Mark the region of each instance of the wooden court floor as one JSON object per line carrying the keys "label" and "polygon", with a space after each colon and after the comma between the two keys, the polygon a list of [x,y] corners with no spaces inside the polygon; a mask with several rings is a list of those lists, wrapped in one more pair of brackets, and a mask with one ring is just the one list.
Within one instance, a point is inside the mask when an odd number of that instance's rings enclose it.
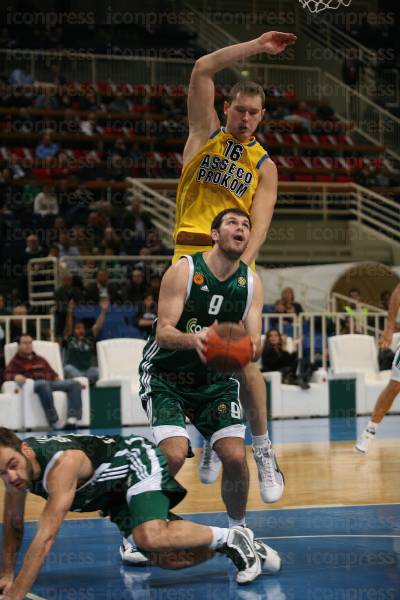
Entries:
{"label": "wooden court floor", "polygon": [[[285,476],[285,493],[280,501],[269,506],[276,509],[290,507],[333,505],[378,504],[400,503],[400,439],[377,439],[370,453],[365,456],[353,452],[353,441],[292,443],[276,444],[274,446],[280,466]],[[189,513],[225,511],[220,495],[220,480],[211,485],[200,484],[197,475],[197,467],[200,451],[196,449],[196,457],[187,460],[177,478],[188,490],[187,498],[174,510],[179,513]],[[248,510],[268,509],[259,496],[256,468],[250,448],[247,448],[250,473],[250,491],[248,505]],[[38,519],[44,500],[29,494],[27,502],[26,519],[31,520]],[[69,518],[82,518],[93,517],[97,513],[70,513]],[[0,495],[0,502],[3,506],[4,488],[1,484]]]}

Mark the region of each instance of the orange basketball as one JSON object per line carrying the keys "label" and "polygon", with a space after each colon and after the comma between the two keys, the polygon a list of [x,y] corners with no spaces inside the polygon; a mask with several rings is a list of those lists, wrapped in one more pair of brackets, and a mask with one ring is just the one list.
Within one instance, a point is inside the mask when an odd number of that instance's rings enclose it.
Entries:
{"label": "orange basketball", "polygon": [[211,328],[208,330],[206,360],[207,365],[215,370],[225,372],[233,372],[243,367],[250,362],[253,352],[251,338],[244,329],[244,328],[235,323],[226,322]]}

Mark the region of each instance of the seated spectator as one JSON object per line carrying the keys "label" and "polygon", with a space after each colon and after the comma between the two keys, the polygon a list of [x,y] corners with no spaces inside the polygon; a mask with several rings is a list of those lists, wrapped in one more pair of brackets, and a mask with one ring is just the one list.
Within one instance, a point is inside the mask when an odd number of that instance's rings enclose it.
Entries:
{"label": "seated spectator", "polygon": [[95,339],[98,335],[103,327],[110,304],[108,300],[104,299],[100,301],[101,311],[90,332],[86,331],[84,323],[81,321],[73,322],[73,311],[75,303],[72,298],[68,304],[66,321],[64,332],[64,345],[65,349],[64,364],[64,374],[67,379],[82,376],[87,377],[92,385],[99,379],[99,372],[98,367],[93,364],[96,358],[95,345]]}
{"label": "seated spectator", "polygon": [[121,92],[118,92],[113,100],[108,106],[108,110],[114,112],[129,112],[132,107],[132,102],[127,99]]}
{"label": "seated spectator", "polygon": [[146,247],[150,250],[149,255],[168,255],[169,252],[163,244],[160,237],[159,230],[153,229],[148,232],[146,242]]}
{"label": "seated spectator", "polygon": [[358,310],[358,303],[362,302],[361,291],[357,288],[352,288],[348,291],[347,296],[351,298],[355,302],[348,302],[346,307],[344,309],[349,308],[353,310]]}
{"label": "seated spectator", "polygon": [[304,312],[303,308],[300,303],[295,301],[294,291],[292,287],[287,287],[282,290],[281,295],[281,300],[284,304],[286,313],[293,313],[293,312],[297,315],[302,312]]}
{"label": "seated spectator", "polygon": [[11,311],[7,306],[7,300],[5,295],[1,293],[0,294],[0,315],[7,316],[11,315]]}
{"label": "seated spectator", "polygon": [[56,110],[59,106],[57,97],[54,95],[46,93],[38,95],[35,99],[33,104],[34,108],[45,110],[45,109],[50,110]]}
{"label": "seated spectator", "polygon": [[133,305],[137,305],[139,303],[143,301],[145,295],[147,290],[147,286],[145,280],[145,275],[143,270],[141,269],[134,268],[131,273],[131,278],[128,284],[124,288],[122,293],[123,301],[125,302],[129,302]]}
{"label": "seated spectator", "polygon": [[54,191],[53,187],[47,185],[43,186],[43,190],[38,194],[34,200],[33,212],[41,217],[45,217],[51,215],[57,215],[59,211],[57,196]]}
{"label": "seated spectator", "polygon": [[68,408],[66,429],[72,429],[76,428],[77,420],[81,419],[82,413],[81,384],[77,381],[60,381],[58,375],[51,367],[46,359],[36,354],[33,350],[32,344],[33,340],[32,336],[28,334],[23,334],[19,339],[17,352],[6,367],[4,373],[4,379],[7,381],[14,381],[22,388],[26,383],[27,379],[34,379],[33,390],[39,397],[47,419],[51,428],[54,429],[60,428],[57,412],[54,405],[53,391],[62,391],[66,393],[68,398]]}
{"label": "seated spectator", "polygon": [[[285,350],[282,337],[278,329],[270,329],[266,334],[264,345],[261,356],[262,366],[262,371],[267,372],[280,371],[282,375],[282,382],[289,384],[298,385],[303,389],[309,389],[308,378],[308,374],[297,375],[298,363],[298,359],[297,352],[290,353]],[[300,339],[292,340],[295,345],[299,344]]]}
{"label": "seated spectator", "polygon": [[115,284],[109,282],[109,276],[106,269],[98,269],[96,276],[96,282],[88,285],[85,292],[85,297],[86,301],[95,304],[99,304],[101,299],[108,299],[112,305],[121,301],[122,295],[120,288]]}
{"label": "seated spectator", "polygon": [[15,68],[11,73],[10,77],[9,78],[9,84],[12,85],[30,85],[33,83],[33,79],[31,75],[26,73],[22,68]]}
{"label": "seated spectator", "polygon": [[322,99],[320,105],[317,107],[316,112],[316,118],[322,121],[330,121],[335,120],[335,115],[334,111],[330,105],[328,99],[323,98],[325,99]]}
{"label": "seated spectator", "polygon": [[80,263],[72,258],[64,258],[69,257],[80,256],[80,250],[75,246],[71,245],[70,233],[66,230],[59,233],[59,241],[58,245],[59,251],[59,256],[66,268],[72,270],[79,271]]}
{"label": "seated spectator", "polygon": [[42,138],[41,143],[37,146],[36,151],[36,156],[37,158],[45,160],[50,158],[54,158],[57,154],[59,150],[59,145],[53,142],[49,133],[45,133]]}
{"label": "seated spectator", "polygon": [[85,119],[80,122],[80,126],[81,132],[85,134],[86,135],[91,136],[97,133],[97,127],[94,113],[89,113],[87,117],[87,119]]}
{"label": "seated spectator", "polygon": [[55,310],[54,314],[55,318],[55,332],[57,337],[61,337],[63,335],[67,313],[68,303],[72,298],[77,305],[81,300],[83,294],[70,272],[64,272],[61,276],[61,285],[55,290],[54,294]]}
{"label": "seated spectator", "polygon": [[141,331],[143,339],[147,339],[151,331],[153,322],[157,317],[157,304],[156,300],[151,293],[146,295],[143,301],[139,306],[139,310],[137,315],[135,324],[137,328]]}
{"label": "seated spectator", "polygon": [[120,137],[115,140],[114,146],[111,149],[109,154],[111,155],[109,156],[117,156],[124,159],[131,157],[131,153],[127,143],[125,139],[121,137]]}

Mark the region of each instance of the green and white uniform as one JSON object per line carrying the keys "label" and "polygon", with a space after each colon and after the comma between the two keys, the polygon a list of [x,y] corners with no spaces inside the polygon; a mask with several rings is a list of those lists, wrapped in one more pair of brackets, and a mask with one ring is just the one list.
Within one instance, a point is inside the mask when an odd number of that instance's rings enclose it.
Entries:
{"label": "green and white uniform", "polygon": [[168,519],[170,508],[181,502],[187,491],[169,475],[168,464],[162,452],[147,439],[133,435],[128,437],[93,435],[72,435],[31,437],[24,440],[34,451],[41,468],[41,475],[39,480],[34,481],[30,492],[47,499],[48,495],[47,483],[49,472],[63,453],[68,450],[82,450],[91,461],[94,471],[92,477],[77,489],[70,511],[101,511],[102,516],[109,516],[125,536],[131,534],[133,528],[147,521],[155,519]]}
{"label": "green and white uniform", "polygon": [[[157,445],[164,439],[175,436],[189,437],[185,427],[185,417],[188,417],[205,438],[213,444],[219,439],[225,437],[244,437],[245,430],[239,396],[239,382],[232,376],[212,370],[202,363],[195,350],[170,350],[159,347],[156,341],[156,331],[157,323],[155,320],[151,333],[144,349],[142,360],[139,367],[140,381],[140,394],[143,406],[146,411]],[[246,319],[253,298],[253,272],[241,261],[238,268],[226,281],[219,281],[205,263],[202,252],[186,255],[180,260],[188,260],[189,272],[185,306],[176,328],[184,333],[195,333],[207,328],[217,319],[219,323],[226,322],[237,322]]]}

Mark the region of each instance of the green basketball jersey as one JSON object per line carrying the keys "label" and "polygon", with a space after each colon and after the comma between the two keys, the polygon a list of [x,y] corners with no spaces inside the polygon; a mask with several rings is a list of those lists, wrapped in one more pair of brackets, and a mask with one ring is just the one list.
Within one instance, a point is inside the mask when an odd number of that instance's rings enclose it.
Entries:
{"label": "green basketball jersey", "polygon": [[[219,281],[207,266],[203,258],[203,253],[199,252],[192,255],[186,255],[180,260],[187,260],[189,264],[189,273],[186,300],[183,312],[176,328],[184,333],[195,333],[207,328],[217,319],[219,323],[226,322],[238,322],[245,319],[252,302],[253,290],[253,274],[250,268],[241,261],[238,268],[226,281]],[[151,333],[144,349],[143,356],[139,369],[141,385],[141,395],[145,400],[146,388],[149,380],[149,376],[154,375],[167,378],[169,382],[185,385],[212,383],[227,379],[229,375],[215,372],[202,363],[195,350],[170,350],[159,347],[156,341],[156,333],[157,321],[155,321]]]}
{"label": "green basketball jersey", "polygon": [[125,438],[121,436],[91,435],[71,435],[31,437],[24,440],[34,451],[41,468],[41,475],[39,480],[33,482],[30,492],[48,499],[47,479],[49,472],[64,451],[73,449],[80,450],[86,454],[92,463],[94,472],[91,478],[76,490],[75,497],[70,511],[95,511],[100,510],[108,514],[110,505],[126,503],[126,494],[129,487],[151,475],[159,461],[156,458],[156,450],[152,444],[144,438],[136,436],[132,436]]}

